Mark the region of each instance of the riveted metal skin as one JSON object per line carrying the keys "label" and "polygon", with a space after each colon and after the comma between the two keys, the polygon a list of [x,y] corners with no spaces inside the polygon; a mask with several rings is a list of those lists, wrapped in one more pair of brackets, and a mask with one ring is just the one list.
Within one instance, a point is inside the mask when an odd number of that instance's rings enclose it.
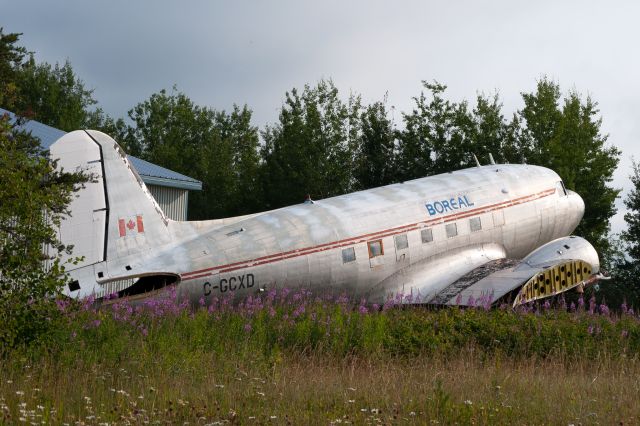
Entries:
{"label": "riveted metal skin", "polygon": [[[96,174],[96,180],[80,191],[70,206],[72,214],[60,227],[61,242],[75,245],[74,256],[84,256],[84,260],[68,267],[69,274],[76,284],[64,291],[69,297],[104,296],[115,290],[143,299],[169,284],[175,288],[180,298],[206,304],[230,295],[238,299],[274,288],[309,289],[315,293],[338,292],[379,304],[401,292],[403,302],[467,305],[491,303],[522,288],[519,304],[580,285],[577,269],[591,268],[591,275],[599,273],[599,258],[588,240],[569,236],[583,217],[584,203],[580,195],[565,189],[559,176],[553,170],[531,165],[491,165],[475,167],[325,199],[239,217],[193,222],[171,220],[159,207],[117,143],[105,133],[88,130],[68,133],[52,145],[50,152],[67,171],[83,168]],[[566,272],[559,284],[546,287],[545,271],[554,273],[564,267]]]}

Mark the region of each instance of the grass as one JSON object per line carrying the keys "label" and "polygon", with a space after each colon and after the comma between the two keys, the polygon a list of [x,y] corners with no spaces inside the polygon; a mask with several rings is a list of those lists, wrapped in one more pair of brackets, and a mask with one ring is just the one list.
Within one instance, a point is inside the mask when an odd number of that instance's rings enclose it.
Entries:
{"label": "grass", "polygon": [[363,304],[353,306],[345,299],[317,298],[306,293],[275,295],[233,306],[222,300],[212,308],[194,310],[170,300],[136,308],[121,302],[96,310],[90,306],[60,306],[63,313],[54,330],[36,343],[6,351],[0,361],[0,419],[3,423],[88,424],[256,424],[392,424],[397,423],[420,424],[635,424],[640,422],[640,320],[635,313],[612,314],[606,309],[591,305],[573,312],[546,307],[528,308],[522,311],[470,309],[400,309],[389,305],[379,310]]}

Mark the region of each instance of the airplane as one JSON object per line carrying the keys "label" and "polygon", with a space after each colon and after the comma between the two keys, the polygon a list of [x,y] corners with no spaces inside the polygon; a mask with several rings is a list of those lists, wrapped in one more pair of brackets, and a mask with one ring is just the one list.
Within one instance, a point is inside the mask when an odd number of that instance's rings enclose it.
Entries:
{"label": "airplane", "polygon": [[492,305],[512,300],[514,306],[539,300],[604,280],[596,250],[586,239],[570,235],[582,218],[585,206],[579,194],[566,189],[560,177],[549,168],[520,164],[489,164],[315,201],[308,199],[300,204],[256,214],[205,221],[175,221],[166,217],[119,146],[110,136],[95,130],[80,130],[65,134],[50,147],[50,156],[59,159],[58,167],[92,173],[95,179],[78,192],[70,205],[71,214],[60,226],[60,241],[74,246],[73,257],[82,259],[67,266],[70,281],[64,292],[67,296],[104,298],[114,292],[135,300],[149,299],[173,287],[180,298],[207,305],[223,297],[241,298],[273,289],[308,289],[314,293],[337,292],[375,304],[402,295],[402,303],[469,306]]}

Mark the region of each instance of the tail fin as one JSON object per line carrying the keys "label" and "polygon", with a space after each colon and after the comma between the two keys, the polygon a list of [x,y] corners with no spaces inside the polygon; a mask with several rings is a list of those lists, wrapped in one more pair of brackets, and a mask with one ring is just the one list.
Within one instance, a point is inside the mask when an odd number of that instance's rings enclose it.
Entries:
{"label": "tail fin", "polygon": [[[126,275],[130,268],[125,271],[119,260],[134,255],[142,257],[153,247],[157,247],[171,241],[168,229],[168,220],[117,143],[109,136],[99,131],[87,130],[68,133],[50,146],[50,157],[59,159],[58,166],[70,171],[83,170],[93,174],[95,179],[78,192],[70,206],[71,216],[62,222],[60,229],[60,239],[63,244],[74,244],[73,257],[84,256],[83,260],[67,270],[91,267],[95,282]],[[86,269],[81,275],[88,276]]]}

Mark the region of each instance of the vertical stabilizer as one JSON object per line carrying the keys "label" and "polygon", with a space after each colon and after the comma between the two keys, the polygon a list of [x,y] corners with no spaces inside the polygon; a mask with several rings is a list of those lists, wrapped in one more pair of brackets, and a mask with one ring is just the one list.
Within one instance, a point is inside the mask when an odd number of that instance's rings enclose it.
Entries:
{"label": "vertical stabilizer", "polygon": [[[95,282],[127,274],[120,266],[125,258],[143,257],[158,247],[171,241],[167,227],[169,221],[149,192],[137,173],[132,167],[120,146],[110,137],[102,132],[89,130],[71,132],[58,140],[50,148],[50,157],[59,159],[59,166],[70,171],[83,170],[92,174],[95,180],[79,191],[70,206],[71,216],[62,222],[60,229],[60,238],[63,244],[74,244],[73,257],[83,256],[85,260],[66,269],[71,270],[92,267],[95,272]],[[86,269],[81,275],[89,275]]]}

